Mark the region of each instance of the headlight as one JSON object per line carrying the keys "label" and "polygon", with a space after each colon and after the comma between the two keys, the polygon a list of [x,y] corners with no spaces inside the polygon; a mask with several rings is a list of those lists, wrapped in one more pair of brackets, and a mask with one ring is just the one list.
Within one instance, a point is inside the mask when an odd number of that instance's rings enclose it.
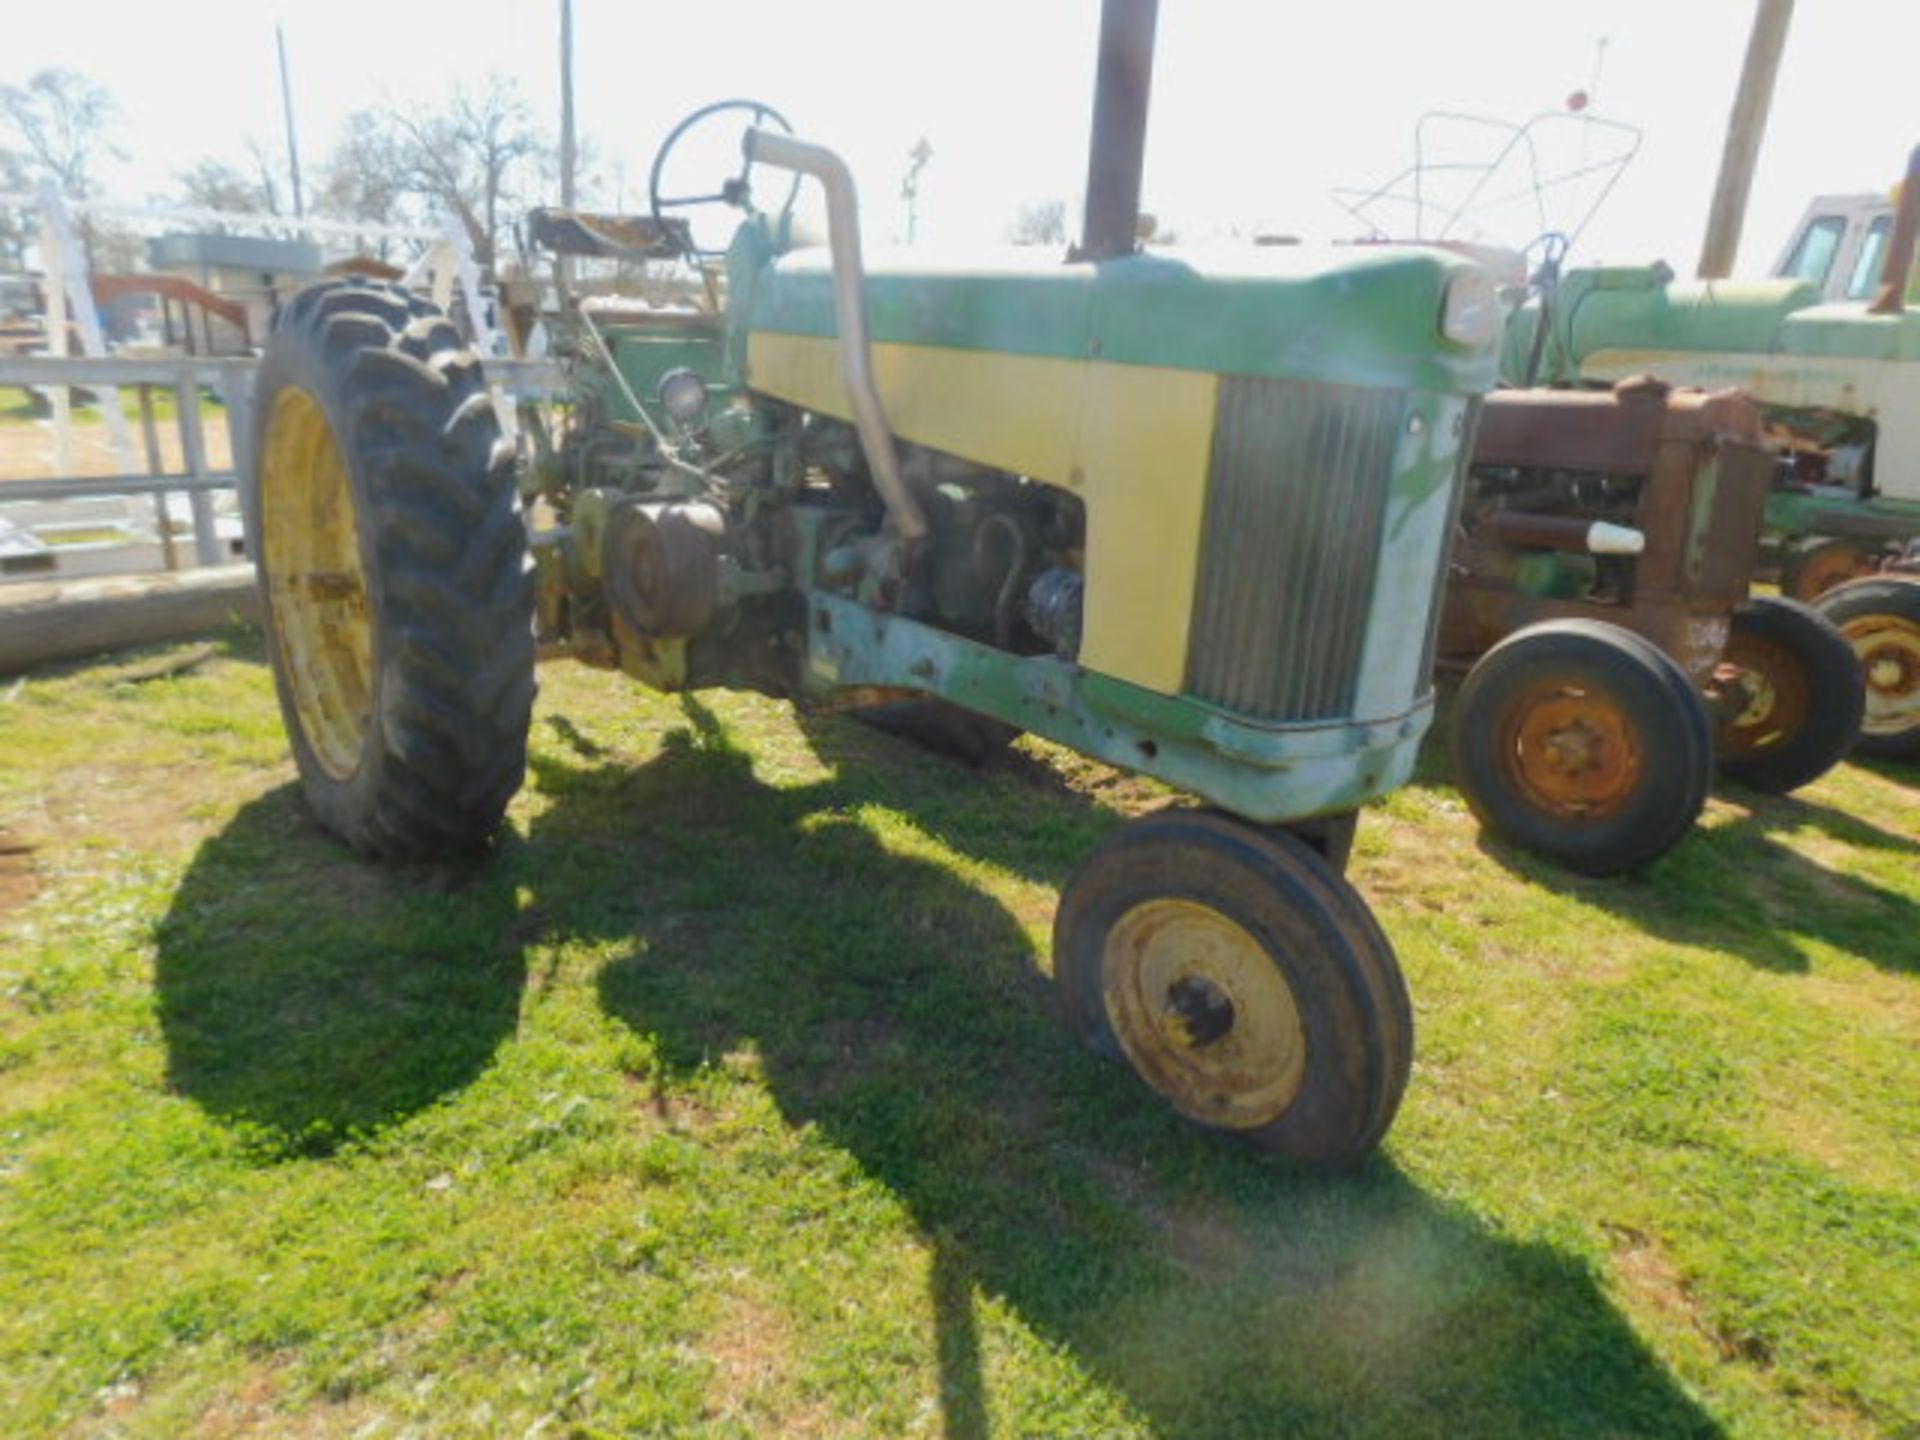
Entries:
{"label": "headlight", "polygon": [[668,372],[659,382],[658,397],[661,405],[674,420],[684,426],[693,424],[705,413],[708,401],[706,384],[700,375],[690,369],[682,368]]}
{"label": "headlight", "polygon": [[1496,286],[1488,275],[1477,269],[1462,272],[1454,277],[1447,286],[1440,321],[1440,331],[1444,338],[1458,345],[1477,348],[1491,343],[1500,333],[1503,323],[1503,311]]}

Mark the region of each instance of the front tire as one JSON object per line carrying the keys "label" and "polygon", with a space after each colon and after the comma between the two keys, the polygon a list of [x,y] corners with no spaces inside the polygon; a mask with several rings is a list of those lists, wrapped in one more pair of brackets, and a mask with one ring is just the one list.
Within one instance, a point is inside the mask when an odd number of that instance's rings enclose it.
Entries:
{"label": "front tire", "polygon": [[1728,712],[1717,728],[1715,746],[1719,770],[1728,777],[1759,790],[1783,795],[1813,781],[1840,761],[1852,747],[1859,732],[1865,698],[1860,664],[1840,630],[1808,605],[1775,597],[1754,597],[1736,609],[1722,660],[1714,673],[1710,698],[1724,699]]}
{"label": "front tire", "polygon": [[303,290],[283,312],[256,377],[256,461],[248,477],[249,513],[260,539],[257,562],[278,695],[309,807],[321,824],[364,853],[389,858],[432,858],[472,851],[492,836],[523,777],[534,685],[532,568],[509,447],[503,440],[478,363],[442,312],[398,287],[345,279]]}
{"label": "front tire", "polygon": [[1677,663],[1643,637],[1606,622],[1564,619],[1519,630],[1488,651],[1470,672],[1459,693],[1451,739],[1456,772],[1468,803],[1484,824],[1519,845],[1581,873],[1604,877],[1643,866],[1662,855],[1687,833],[1704,805],[1711,778],[1713,736],[1705,706]]}
{"label": "front tire", "polygon": [[1412,1007],[1394,953],[1364,901],[1310,846],[1291,835],[1201,811],[1167,811],[1125,825],[1099,846],[1070,879],[1055,920],[1055,976],[1069,1020],[1092,1049],[1124,1063],[1187,1119],[1313,1166],[1333,1169],[1358,1164],[1379,1144],[1399,1106],[1409,1074],[1413,1039]]}
{"label": "front tire", "polygon": [[1920,758],[1920,581],[1880,578],[1854,581],[1830,591],[1818,604],[1819,611],[1842,631],[1859,661],[1865,678],[1865,705],[1856,751],[1873,756],[1909,760]]}

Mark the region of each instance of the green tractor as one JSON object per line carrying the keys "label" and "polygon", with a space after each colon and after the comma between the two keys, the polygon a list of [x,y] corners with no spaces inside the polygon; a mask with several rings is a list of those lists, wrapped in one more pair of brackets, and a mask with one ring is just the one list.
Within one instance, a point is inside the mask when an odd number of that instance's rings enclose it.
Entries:
{"label": "green tractor", "polygon": [[1758,403],[1784,456],[1766,505],[1763,559],[1787,596],[1814,604],[1849,637],[1865,673],[1867,693],[1858,751],[1889,757],[1920,758],[1920,586],[1910,578],[1920,574],[1920,310],[1914,309],[1916,236],[1920,234],[1920,148],[1911,157],[1898,209],[1825,206],[1810,213],[1771,279],[1676,282],[1665,265],[1570,269],[1547,299],[1544,325],[1537,302],[1510,327],[1502,370],[1519,383],[1601,385],[1648,373],[1675,384],[1741,388]]}
{"label": "green tractor", "polygon": [[[503,438],[483,369],[431,305],[394,288],[348,279],[310,288],[288,306],[260,370],[258,462],[250,481],[278,689],[308,802],[320,823],[372,857],[430,857],[484,846],[522,779],[537,651],[618,668],[664,692],[736,687],[829,709],[920,700],[1160,778],[1200,800],[1122,825],[1066,884],[1054,929],[1054,981],[1073,1026],[1191,1120],[1314,1165],[1356,1164],[1389,1128],[1410,1072],[1412,1010],[1392,948],[1343,870],[1357,808],[1406,780],[1430,718],[1438,596],[1477,410],[1496,373],[1499,308],[1479,266],[1435,251],[1258,252],[1207,264],[1137,249],[1138,195],[1154,17],[1153,0],[1105,0],[1084,236],[1071,256],[865,265],[847,168],[756,101],[708,106],[673,131],[656,162],[649,217],[548,216],[548,235],[695,263],[708,304],[654,309],[603,298],[571,303],[553,323],[570,378],[566,422],[522,464]],[[697,125],[743,129],[739,173],[697,197],[662,193],[670,151]],[[803,176],[824,189],[830,242],[823,252],[793,245],[792,198]],[[681,206],[726,203],[745,211],[724,253],[700,251]]]}

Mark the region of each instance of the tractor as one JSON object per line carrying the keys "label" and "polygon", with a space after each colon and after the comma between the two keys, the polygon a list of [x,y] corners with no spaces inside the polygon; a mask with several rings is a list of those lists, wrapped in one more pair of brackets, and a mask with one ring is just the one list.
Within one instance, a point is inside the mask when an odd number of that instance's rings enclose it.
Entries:
{"label": "tractor", "polygon": [[1920,148],[1911,155],[1897,210],[1864,215],[1851,227],[1845,210],[1810,214],[1769,280],[1677,282],[1665,265],[1573,269],[1563,275],[1542,316],[1537,305],[1516,319],[1505,348],[1503,371],[1516,382],[1603,385],[1645,372],[1677,384],[1741,387],[1756,400],[1783,455],[1767,503],[1763,565],[1789,597],[1812,602],[1849,637],[1866,675],[1866,707],[1857,748],[1865,754],[1920,757],[1920,586],[1899,578],[1920,572],[1920,313],[1911,308],[1920,220]]}
{"label": "tractor", "polygon": [[[1066,882],[1054,927],[1053,982],[1071,1026],[1191,1121],[1314,1166],[1350,1166],[1377,1146],[1402,1100],[1413,1043],[1409,996],[1390,943],[1343,871],[1357,808],[1407,779],[1430,718],[1438,597],[1476,413],[1495,374],[1500,316],[1488,276],[1467,260],[1427,251],[1263,252],[1208,262],[1138,249],[1139,192],[1155,14],[1153,0],[1104,0],[1084,227],[1072,253],[931,264],[908,252],[867,265],[848,167],[754,100],[707,106],[670,132],[653,167],[651,214],[606,220],[551,216],[547,230],[695,266],[702,304],[659,309],[577,296],[554,328],[571,379],[564,419],[521,463],[502,435],[486,374],[446,318],[412,294],[355,279],[322,283],[288,304],[258,372],[259,436],[249,486],[277,688],[309,807],[322,825],[371,857],[432,857],[484,847],[523,777],[537,651],[616,668],[668,693],[730,686],[828,709],[920,698],[1155,777],[1199,800],[1121,824]],[[739,170],[693,196],[670,184],[672,151],[696,127],[739,126]],[[827,247],[796,245],[792,198],[807,178],[825,192]],[[698,243],[691,206],[742,211],[723,253]]]}
{"label": "tractor", "polygon": [[1468,670],[1454,710],[1451,746],[1461,788],[1481,821],[1516,843],[1583,873],[1605,875],[1638,867],[1660,856],[1687,833],[1703,806],[1714,769],[1754,788],[1781,794],[1810,783],[1852,748],[1864,706],[1860,666],[1841,631],[1813,610],[1789,598],[1748,594],[1775,461],[1757,406],[1738,391],[1677,390],[1647,376],[1601,390],[1506,389],[1489,395],[1477,437],[1442,616],[1437,658],[1443,669]]}
{"label": "tractor", "polygon": [[[1759,410],[1742,392],[1687,390],[1641,375],[1584,391],[1523,383],[1494,391],[1484,404],[1453,551],[1436,658],[1444,671],[1465,672],[1449,733],[1456,777],[1476,816],[1507,839],[1581,873],[1609,875],[1650,863],[1683,838],[1701,811],[1716,768],[1745,784],[1781,794],[1813,781],[1852,748],[1863,705],[1859,667],[1842,633],[1802,603],[1748,593],[1776,463]],[[1506,346],[1526,381],[1548,336],[1535,319],[1553,305],[1562,261],[1639,148],[1638,129],[1578,111],[1542,113],[1519,125],[1446,112],[1423,117],[1415,131],[1415,162],[1383,185],[1335,192],[1351,215],[1381,237],[1406,224],[1421,243],[1479,253],[1513,239],[1512,226],[1541,227],[1524,251],[1506,250],[1503,291],[1515,308]]]}

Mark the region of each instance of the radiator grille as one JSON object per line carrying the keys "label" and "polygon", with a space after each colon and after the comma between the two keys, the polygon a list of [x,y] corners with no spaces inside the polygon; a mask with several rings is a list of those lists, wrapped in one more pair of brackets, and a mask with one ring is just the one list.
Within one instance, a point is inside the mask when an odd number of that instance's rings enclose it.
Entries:
{"label": "radiator grille", "polygon": [[1443,621],[1447,586],[1452,576],[1454,543],[1459,532],[1460,519],[1468,487],[1468,477],[1477,443],[1478,428],[1485,406],[1481,396],[1470,399],[1461,428],[1461,440],[1452,478],[1452,485],[1440,556],[1431,597],[1431,611],[1416,682],[1421,694],[1432,688],[1439,636]]}
{"label": "radiator grille", "polygon": [[1400,391],[1229,376],[1220,383],[1199,581],[1189,647],[1188,693],[1234,711],[1271,721],[1296,722],[1346,717],[1351,713],[1371,604],[1395,448],[1410,396]]}

